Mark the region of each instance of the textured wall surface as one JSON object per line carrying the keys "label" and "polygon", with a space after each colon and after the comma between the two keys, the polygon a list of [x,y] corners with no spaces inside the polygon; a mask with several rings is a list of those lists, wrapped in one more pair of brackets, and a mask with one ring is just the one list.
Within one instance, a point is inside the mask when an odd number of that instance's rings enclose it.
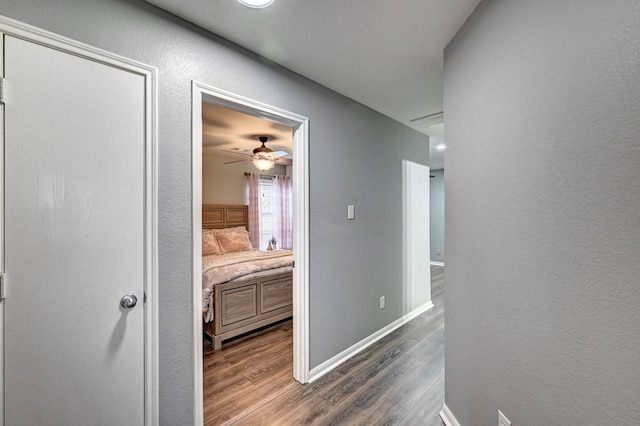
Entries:
{"label": "textured wall surface", "polygon": [[446,180],[446,404],[463,426],[495,425],[498,408],[516,425],[640,425],[640,175],[640,3],[633,1],[565,0],[525,1],[484,1],[445,51],[445,124],[447,131]]}
{"label": "textured wall surface", "polygon": [[243,173],[259,173],[262,175],[286,175],[286,167],[282,165],[277,165],[273,168],[267,171],[261,172],[249,161],[226,164],[225,163],[238,160],[238,158],[233,157],[222,157],[211,154],[204,154],[202,161],[203,166],[202,187],[202,200],[203,204],[248,204],[248,189],[247,178]]}
{"label": "textured wall surface", "polygon": [[[430,179],[430,260],[436,262],[445,262],[444,232],[445,228],[445,198],[444,175],[444,170],[431,170],[430,175],[435,177]],[[437,253],[440,249],[440,254]]]}
{"label": "textured wall surface", "polygon": [[[153,65],[159,69],[159,235],[160,416],[162,425],[184,425],[193,423],[193,376],[191,286],[191,79],[309,117],[310,121],[310,321],[311,367],[316,366],[402,316],[402,159],[428,164],[428,138],[367,108],[284,69],[269,64],[233,45],[196,28],[140,0],[0,0],[0,14]],[[355,204],[357,220],[347,222],[347,204]],[[386,310],[378,309],[378,296],[386,293]]]}

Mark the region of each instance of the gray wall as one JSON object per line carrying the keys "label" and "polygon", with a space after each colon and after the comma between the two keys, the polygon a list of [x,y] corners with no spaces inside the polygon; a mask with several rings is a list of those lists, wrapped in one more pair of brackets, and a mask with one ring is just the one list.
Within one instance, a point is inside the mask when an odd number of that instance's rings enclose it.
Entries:
{"label": "gray wall", "polygon": [[[160,415],[162,425],[190,424],[193,416],[191,277],[191,79],[310,117],[310,264],[311,366],[314,367],[402,316],[402,159],[428,164],[428,138],[375,112],[284,69],[270,65],[223,40],[215,38],[139,0],[0,0],[0,14],[25,22],[158,67],[159,71],[159,231]],[[356,204],[356,221],[346,221],[347,204]],[[378,296],[386,294],[386,309],[378,310]]]}
{"label": "gray wall", "polygon": [[495,425],[498,408],[516,425],[640,425],[640,143],[640,5],[637,1],[565,0],[496,0],[483,2],[445,52],[445,114],[448,150],[445,158],[447,271],[446,276],[446,403],[463,426]]}
{"label": "gray wall", "polygon": [[[445,226],[445,198],[444,175],[444,170],[431,170],[430,175],[435,177],[430,179],[430,260],[436,262],[445,262],[445,244],[444,236]],[[437,253],[440,249],[440,254]]]}

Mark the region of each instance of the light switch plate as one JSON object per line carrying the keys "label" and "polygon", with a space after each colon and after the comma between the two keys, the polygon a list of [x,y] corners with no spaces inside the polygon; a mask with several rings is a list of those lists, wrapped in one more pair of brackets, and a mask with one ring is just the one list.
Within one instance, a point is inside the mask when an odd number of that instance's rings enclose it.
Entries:
{"label": "light switch plate", "polygon": [[353,205],[348,205],[348,220],[354,220],[355,218],[355,206]]}

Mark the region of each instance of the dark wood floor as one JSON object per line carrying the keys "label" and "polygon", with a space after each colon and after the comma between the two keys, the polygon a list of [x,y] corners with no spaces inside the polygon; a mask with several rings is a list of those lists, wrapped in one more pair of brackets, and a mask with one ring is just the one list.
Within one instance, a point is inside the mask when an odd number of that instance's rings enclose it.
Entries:
{"label": "dark wood floor", "polygon": [[284,322],[258,335],[226,345],[221,352],[206,350],[204,356],[204,376],[205,422],[206,426],[222,424],[252,425],[291,425],[306,424],[329,425],[443,425],[438,413],[444,402],[444,326],[443,315],[444,267],[432,266],[432,297],[435,307],[382,339],[329,373],[311,384],[301,385],[292,380],[292,330],[291,321]]}

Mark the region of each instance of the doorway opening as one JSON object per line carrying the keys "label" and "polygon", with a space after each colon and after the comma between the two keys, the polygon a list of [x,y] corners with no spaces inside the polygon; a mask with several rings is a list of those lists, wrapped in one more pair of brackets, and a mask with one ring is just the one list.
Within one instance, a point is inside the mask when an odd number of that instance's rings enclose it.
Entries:
{"label": "doorway opening", "polygon": [[212,87],[193,81],[192,88],[192,189],[193,258],[194,366],[195,412],[196,424],[204,424],[203,396],[203,364],[202,245],[203,209],[203,105],[212,105],[266,120],[277,126],[288,126],[292,131],[292,159],[289,173],[292,181],[293,204],[292,227],[293,238],[292,243],[294,264],[293,273],[293,378],[302,384],[309,381],[308,352],[308,280],[308,215],[308,118]]}

